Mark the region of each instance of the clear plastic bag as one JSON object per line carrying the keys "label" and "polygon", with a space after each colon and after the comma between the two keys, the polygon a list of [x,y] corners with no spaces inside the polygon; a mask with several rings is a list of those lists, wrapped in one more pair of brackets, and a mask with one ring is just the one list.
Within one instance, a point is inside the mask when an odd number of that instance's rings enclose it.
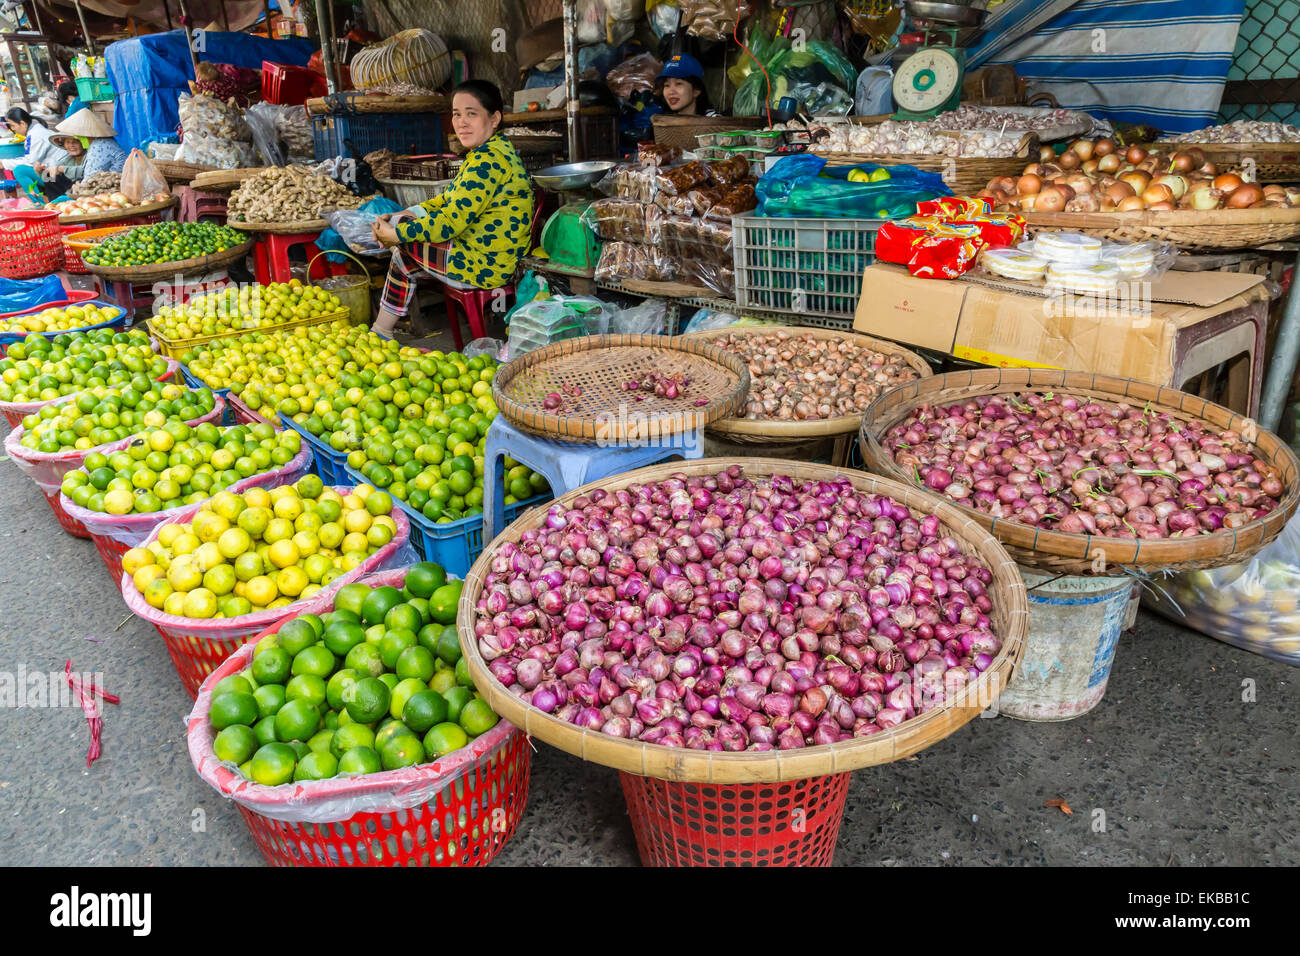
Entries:
{"label": "clear plastic bag", "polygon": [[608,198],[594,201],[583,213],[583,221],[604,240],[615,241],[658,243],[659,239],[659,228],[664,214],[659,206],[629,199]]}
{"label": "clear plastic bag", "polygon": [[1143,603],[1167,617],[1226,643],[1293,666],[1300,666],[1300,518],[1293,518],[1274,541],[1246,563],[1211,570],[1180,573],[1168,578],[1158,578],[1143,590]]}
{"label": "clear plastic bag", "polygon": [[132,149],[124,164],[121,181],[121,192],[133,202],[140,202],[148,197],[155,197],[161,194],[170,195],[166,181],[144,152],[138,149]]}
{"label": "clear plastic bag", "polygon": [[668,304],[665,300],[650,298],[631,308],[616,312],[611,319],[609,334],[670,334],[671,330],[667,328],[668,312]]}
{"label": "clear plastic bag", "polygon": [[178,113],[182,130],[182,145],[176,156],[177,160],[224,169],[241,168],[256,165],[256,151],[252,144],[252,132],[244,118],[242,109],[204,94],[191,95],[182,93],[178,100]]}
{"label": "clear plastic bag", "polygon": [[676,263],[658,247],[618,241],[604,243],[594,277],[601,281],[617,281],[626,279],[656,281],[671,281],[677,277]]}
{"label": "clear plastic bag", "polygon": [[374,237],[371,228],[378,218],[377,214],[365,212],[360,210],[336,209],[326,214],[325,218],[333,230],[337,232],[349,249],[361,255],[375,256],[382,255],[386,250]]}
{"label": "clear plastic bag", "polygon": [[662,69],[662,63],[650,53],[643,53],[632,57],[612,68],[605,77],[606,84],[613,93],[622,100],[629,100],[638,92],[652,90],[656,78]]}
{"label": "clear plastic bag", "polygon": [[266,102],[258,102],[245,110],[244,117],[250,129],[253,141],[267,165],[282,166],[297,162],[312,163],[314,155],[313,137],[309,115],[303,106],[291,105],[278,105]]}
{"label": "clear plastic bag", "polygon": [[479,355],[487,355],[499,361],[505,361],[506,351],[506,343],[490,337],[476,339],[467,344],[461,352],[468,358],[473,358]]}
{"label": "clear plastic bag", "polygon": [[738,326],[744,327],[753,326],[776,326],[782,323],[770,320],[742,317],[731,313],[702,308],[693,315],[687,324],[682,334],[709,331]]}

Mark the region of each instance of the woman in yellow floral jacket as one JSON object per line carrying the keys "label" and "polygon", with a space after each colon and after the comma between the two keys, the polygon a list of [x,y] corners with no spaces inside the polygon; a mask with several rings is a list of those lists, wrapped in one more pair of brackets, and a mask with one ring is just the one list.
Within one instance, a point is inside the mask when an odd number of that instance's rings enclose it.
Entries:
{"label": "woman in yellow floral jacket", "polygon": [[[529,178],[515,149],[498,130],[504,116],[502,96],[494,85],[481,81],[467,81],[453,91],[452,127],[467,150],[459,174],[444,193],[421,204],[429,214],[422,218],[406,218],[409,214],[399,213],[382,217],[372,226],[376,240],[394,250],[382,298],[382,306],[374,322],[375,330],[390,334],[398,319],[406,314],[415,291],[415,280],[424,273],[481,289],[499,288],[511,282],[519,259],[528,252],[535,202]],[[446,244],[446,271],[434,267],[442,247],[434,244]]]}

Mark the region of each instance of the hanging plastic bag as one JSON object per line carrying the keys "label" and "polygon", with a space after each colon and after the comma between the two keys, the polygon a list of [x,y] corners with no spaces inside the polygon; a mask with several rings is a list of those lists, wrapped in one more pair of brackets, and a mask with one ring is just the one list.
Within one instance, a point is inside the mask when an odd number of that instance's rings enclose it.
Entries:
{"label": "hanging plastic bag", "polygon": [[[871,163],[849,167],[827,167],[825,158],[809,154],[783,158],[760,180],[756,188],[760,216],[803,216],[837,218],[891,219],[914,215],[917,203],[952,195],[939,174],[920,170],[908,165],[882,167]],[[849,176],[857,170],[869,175],[883,169],[887,177],[874,182],[852,181]]]}
{"label": "hanging plastic bag", "polygon": [[662,63],[650,53],[644,53],[631,57],[614,67],[606,74],[605,81],[611,92],[624,101],[630,100],[636,92],[652,90],[656,78],[662,69]]}
{"label": "hanging plastic bag", "polygon": [[666,328],[668,312],[668,305],[665,300],[650,298],[635,306],[615,313],[610,322],[609,334],[668,334],[670,330]]}
{"label": "hanging plastic bag", "polygon": [[133,202],[138,203],[147,198],[160,196],[171,197],[166,181],[144,152],[137,148],[131,151],[124,164],[121,182],[121,192]]}

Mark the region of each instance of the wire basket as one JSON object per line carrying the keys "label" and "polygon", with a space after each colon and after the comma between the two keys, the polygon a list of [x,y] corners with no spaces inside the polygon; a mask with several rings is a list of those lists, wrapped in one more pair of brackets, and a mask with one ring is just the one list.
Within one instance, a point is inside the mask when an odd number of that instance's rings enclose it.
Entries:
{"label": "wire basket", "polygon": [[0,277],[22,279],[51,274],[61,269],[65,262],[58,213],[52,210],[22,210],[0,213]]}

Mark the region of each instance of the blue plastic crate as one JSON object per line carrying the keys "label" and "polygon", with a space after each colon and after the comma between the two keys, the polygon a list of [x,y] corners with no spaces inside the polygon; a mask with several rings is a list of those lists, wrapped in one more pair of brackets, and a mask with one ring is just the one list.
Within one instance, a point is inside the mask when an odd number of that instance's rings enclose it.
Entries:
{"label": "blue plastic crate", "polygon": [[298,432],[302,438],[312,449],[314,461],[313,469],[327,485],[353,485],[357,483],[347,471],[346,464],[347,453],[337,451],[319,437],[313,435],[287,415],[281,415],[280,420],[284,426]]}
{"label": "blue plastic crate", "polygon": [[[410,542],[424,560],[435,562],[444,568],[449,576],[463,578],[484,549],[482,515],[475,515],[458,520],[439,524],[426,518],[423,514],[395,497],[393,503],[407,515],[410,525]],[[505,511],[507,523],[512,522],[525,511],[551,498],[543,494],[506,506]],[[345,466],[345,484],[369,483],[367,479],[357,471]]]}
{"label": "blue plastic crate", "polygon": [[[345,99],[344,111],[311,115],[315,155],[318,161],[340,156],[360,159],[372,151],[388,149],[400,155],[438,154],[443,152],[442,115],[437,113],[365,113],[347,112]],[[347,146],[347,141],[351,143],[351,153]]]}
{"label": "blue plastic crate", "polygon": [[[189,388],[209,388],[215,395],[219,395],[224,399],[228,399],[231,391],[229,388],[212,388],[200,379],[192,374],[184,363],[179,363],[180,374]],[[227,426],[235,424],[233,408],[227,402],[220,425]]]}
{"label": "blue plastic crate", "polygon": [[[128,318],[126,310],[114,303],[101,300],[91,300],[69,304],[113,309],[118,313],[114,318],[95,325],[55,332],[38,333],[16,332],[0,332],[0,358],[5,354],[9,345],[25,340],[32,334],[52,339],[58,336],[107,328],[117,332],[124,331]],[[8,316],[9,320],[42,311],[53,306],[37,306]]]}

